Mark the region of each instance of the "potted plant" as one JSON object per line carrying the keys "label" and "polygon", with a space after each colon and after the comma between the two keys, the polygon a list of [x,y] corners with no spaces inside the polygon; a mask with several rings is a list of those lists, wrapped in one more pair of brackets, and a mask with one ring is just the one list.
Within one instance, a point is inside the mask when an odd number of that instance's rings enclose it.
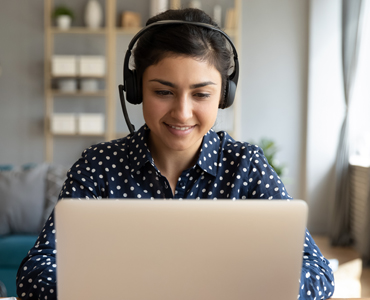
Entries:
{"label": "potted plant", "polygon": [[53,14],[53,19],[55,19],[57,24],[60,29],[66,29],[70,28],[72,20],[73,20],[74,16],[74,15],[71,9],[70,10],[67,6],[61,5],[56,7],[55,8]]}
{"label": "potted plant", "polygon": [[278,176],[282,176],[283,175],[285,170],[285,165],[281,164],[276,161],[276,154],[279,150],[274,141],[270,139],[266,138],[262,138],[258,144],[262,149],[267,160],[273,169],[274,169]]}

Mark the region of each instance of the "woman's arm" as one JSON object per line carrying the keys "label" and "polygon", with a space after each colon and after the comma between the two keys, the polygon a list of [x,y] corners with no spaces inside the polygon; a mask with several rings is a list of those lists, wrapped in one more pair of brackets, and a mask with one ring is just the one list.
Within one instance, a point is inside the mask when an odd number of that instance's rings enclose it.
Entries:
{"label": "woman's arm", "polygon": [[[334,276],[328,261],[321,253],[307,229],[306,230],[305,241],[303,247],[303,260],[300,283],[299,299],[311,300],[316,299],[326,299],[332,296],[334,291]],[[254,155],[251,160],[251,165],[249,174],[249,178],[252,178],[249,185],[247,198],[270,199],[292,199],[287,192],[283,183],[268,163],[260,147],[253,150]]]}
{"label": "woman's arm", "polygon": [[54,211],[45,224],[33,248],[28,253],[21,263],[18,270],[16,282],[17,284],[17,294],[23,299],[47,299],[51,300],[56,299],[56,263],[55,254],[56,254],[55,245]]}
{"label": "woman's arm", "polygon": [[300,284],[299,299],[326,299],[332,296],[334,292],[334,275],[328,261],[321,253],[318,247],[315,243],[307,229],[305,239],[303,253],[303,260]]}

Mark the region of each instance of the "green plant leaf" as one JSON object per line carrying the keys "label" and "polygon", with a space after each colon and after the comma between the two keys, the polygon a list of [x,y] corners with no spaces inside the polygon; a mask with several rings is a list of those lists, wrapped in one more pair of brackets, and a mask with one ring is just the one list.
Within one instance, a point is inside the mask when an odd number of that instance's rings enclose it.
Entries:
{"label": "green plant leaf", "polygon": [[251,144],[256,144],[262,149],[267,160],[270,165],[275,171],[279,177],[283,174],[285,169],[285,165],[279,164],[277,163],[275,158],[278,151],[279,150],[274,141],[270,139],[266,138],[262,138],[259,143],[254,143],[254,142]]}
{"label": "green plant leaf", "polygon": [[74,17],[73,11],[69,8],[67,6],[61,5],[56,7],[55,8],[53,12],[52,16],[54,19],[58,17],[63,15],[67,15],[71,17],[72,20]]}

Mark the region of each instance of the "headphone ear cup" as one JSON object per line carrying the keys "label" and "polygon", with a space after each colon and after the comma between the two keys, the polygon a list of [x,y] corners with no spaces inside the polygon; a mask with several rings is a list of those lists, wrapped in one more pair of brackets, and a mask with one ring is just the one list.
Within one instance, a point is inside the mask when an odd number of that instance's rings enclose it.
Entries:
{"label": "headphone ear cup", "polygon": [[226,84],[226,88],[223,101],[219,107],[219,108],[224,109],[229,107],[233,104],[235,97],[236,90],[236,86],[235,82],[229,79],[228,79]]}
{"label": "headphone ear cup", "polygon": [[129,103],[134,104],[140,104],[142,101],[141,92],[141,88],[142,87],[138,88],[138,82],[136,74],[136,70],[128,70],[128,73],[125,80],[125,84],[126,98]]}
{"label": "headphone ear cup", "polygon": [[134,76],[135,91],[136,99],[135,104],[141,104],[143,100],[142,93],[142,81],[140,77],[137,74],[136,70],[133,70]]}

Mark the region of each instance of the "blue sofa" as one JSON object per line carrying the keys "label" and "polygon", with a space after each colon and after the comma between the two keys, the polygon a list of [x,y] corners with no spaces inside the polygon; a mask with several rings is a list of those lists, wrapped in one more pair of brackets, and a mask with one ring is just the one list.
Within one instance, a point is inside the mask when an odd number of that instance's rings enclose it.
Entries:
{"label": "blue sofa", "polygon": [[19,265],[29,250],[34,244],[45,222],[54,207],[63,183],[66,178],[67,168],[62,166],[43,163],[41,164],[34,164],[20,167],[6,166],[0,166],[0,272],[0,280],[3,284],[2,289],[6,289],[8,297],[16,296],[16,276]]}
{"label": "blue sofa", "polygon": [[14,234],[0,237],[0,279],[5,286],[8,296],[16,296],[16,289],[15,280],[17,272],[19,265],[22,260],[26,255],[29,250],[34,244],[37,238],[37,235],[30,235]]}

